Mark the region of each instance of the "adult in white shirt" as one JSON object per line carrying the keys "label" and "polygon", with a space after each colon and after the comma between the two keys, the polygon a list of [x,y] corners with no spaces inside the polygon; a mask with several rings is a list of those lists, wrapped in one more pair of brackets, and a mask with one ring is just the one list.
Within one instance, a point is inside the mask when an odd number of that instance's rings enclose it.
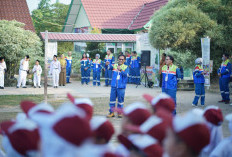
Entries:
{"label": "adult in white shirt", "polygon": [[4,59],[4,57],[0,57],[0,89],[4,89],[4,74],[6,69],[6,65]]}
{"label": "adult in white shirt", "polygon": [[39,66],[40,62],[39,60],[36,60],[36,62],[34,66],[32,72],[33,70],[34,76],[34,88],[36,88],[37,84],[40,89],[41,87],[41,83],[40,85],[41,79],[42,69],[40,65]]}
{"label": "adult in white shirt", "polygon": [[28,73],[29,67],[29,55],[26,55],[25,58],[20,61],[19,75],[17,87],[18,88],[22,85],[23,88],[27,88],[26,85],[27,71]]}
{"label": "adult in white shirt", "polygon": [[58,56],[54,55],[53,60],[50,65],[50,69],[49,74],[52,75],[53,81],[53,86],[54,88],[58,88],[59,78],[59,74],[61,70],[61,66],[59,60],[58,62],[57,57]]}

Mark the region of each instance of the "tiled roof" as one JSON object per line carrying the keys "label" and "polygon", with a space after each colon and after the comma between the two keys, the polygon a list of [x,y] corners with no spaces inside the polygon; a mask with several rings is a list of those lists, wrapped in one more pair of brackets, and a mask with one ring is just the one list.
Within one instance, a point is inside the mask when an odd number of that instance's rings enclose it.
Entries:
{"label": "tiled roof", "polygon": [[151,17],[154,13],[157,9],[158,10],[168,2],[168,0],[155,0],[157,1],[152,1],[154,2],[144,4],[144,5],[141,9],[138,15],[136,16],[132,22],[131,26],[128,28],[131,30],[139,29],[143,27],[145,24],[149,22]]}
{"label": "tiled roof", "polygon": [[23,27],[27,30],[30,30],[34,32],[35,32],[32,21],[27,4],[26,0],[0,0],[0,20],[10,20],[8,21],[15,20],[24,23],[25,23],[25,27]]}
{"label": "tiled roof", "polygon": [[[94,42],[136,42],[136,35],[134,34],[93,34],[75,33],[55,33],[52,32],[48,33],[48,40],[51,41],[76,41],[85,42],[89,41]],[[41,35],[44,40],[45,38],[45,33],[43,32],[41,32]]]}
{"label": "tiled roof", "polygon": [[141,8],[145,3],[149,3],[155,0],[81,0],[85,10],[87,14],[92,27],[95,27],[103,29],[128,29],[128,27],[131,23],[131,22],[141,9]]}

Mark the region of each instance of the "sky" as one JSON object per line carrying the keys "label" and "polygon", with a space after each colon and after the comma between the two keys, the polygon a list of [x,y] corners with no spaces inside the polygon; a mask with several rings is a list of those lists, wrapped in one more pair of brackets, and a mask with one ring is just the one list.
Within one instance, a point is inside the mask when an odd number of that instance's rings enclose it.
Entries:
{"label": "sky", "polygon": [[[41,0],[26,0],[30,11],[31,12],[38,7],[38,5]],[[71,3],[71,0],[59,0],[60,3],[69,4]],[[51,3],[55,3],[57,1],[55,0],[51,0]]]}

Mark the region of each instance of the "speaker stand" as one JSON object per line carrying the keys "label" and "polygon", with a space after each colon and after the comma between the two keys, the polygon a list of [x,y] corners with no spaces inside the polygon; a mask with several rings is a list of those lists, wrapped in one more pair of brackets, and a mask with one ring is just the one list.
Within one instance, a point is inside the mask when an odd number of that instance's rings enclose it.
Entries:
{"label": "speaker stand", "polygon": [[[148,87],[148,78],[146,68],[146,66],[143,66],[144,70],[145,70],[143,75],[140,80],[140,84],[137,85],[136,88],[141,84],[142,84],[145,86],[143,87]],[[144,77],[145,79],[145,83],[143,84],[142,81]]]}

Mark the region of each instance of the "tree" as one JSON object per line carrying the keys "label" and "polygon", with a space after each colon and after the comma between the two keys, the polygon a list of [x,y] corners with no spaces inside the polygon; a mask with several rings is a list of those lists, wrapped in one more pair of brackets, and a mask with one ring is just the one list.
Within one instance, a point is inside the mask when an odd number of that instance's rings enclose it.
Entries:
{"label": "tree", "polygon": [[41,33],[39,32],[43,32],[46,30],[48,30],[50,32],[61,32],[68,12],[69,6],[61,3],[57,3],[50,5],[48,2],[50,1],[42,0],[41,1],[39,5],[37,10],[32,11],[32,18],[35,29],[38,35]]}
{"label": "tree", "polygon": [[228,0],[172,0],[166,5],[154,14],[152,18],[152,25],[149,34],[150,39],[153,46],[157,48],[162,49],[170,48],[180,53],[184,53],[187,51],[197,55],[197,57],[201,57],[201,47],[200,38],[208,36],[211,38],[211,58],[214,62],[214,75],[219,64],[220,65],[222,53],[226,52],[230,53],[232,50],[232,1]]}
{"label": "tree", "polygon": [[16,21],[12,21],[0,20],[0,37],[1,35],[0,42],[0,51],[1,55],[5,56],[6,60],[7,68],[7,77],[6,84],[11,81],[9,80],[14,78],[14,74],[18,73],[19,65],[20,60],[24,58],[26,56],[24,55],[29,55],[31,59],[31,64],[34,64],[35,59],[41,59],[42,54],[43,55],[41,47],[42,47],[42,42],[41,42],[39,37],[34,33],[30,31],[24,29],[24,24]]}
{"label": "tree", "polygon": [[197,9],[194,5],[189,5],[182,7],[171,8],[167,10],[162,10],[157,14],[154,15],[152,25],[149,36],[151,43],[155,48],[163,49],[170,48],[182,51],[190,50],[198,54],[201,52],[200,38],[206,36],[215,29],[219,27],[216,22],[210,19],[210,17],[205,14]]}

